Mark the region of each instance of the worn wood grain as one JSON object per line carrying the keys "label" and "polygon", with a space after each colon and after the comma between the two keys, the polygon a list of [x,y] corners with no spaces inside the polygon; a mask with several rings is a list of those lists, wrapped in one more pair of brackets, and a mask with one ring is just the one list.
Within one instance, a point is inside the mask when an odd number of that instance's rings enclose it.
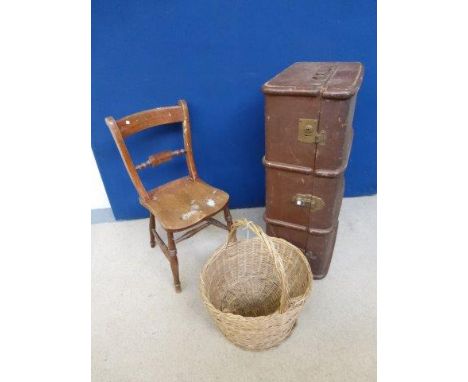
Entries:
{"label": "worn wood grain", "polygon": [[229,195],[223,191],[213,187],[198,179],[195,180],[190,177],[184,177],[168,183],[149,192],[150,198],[146,200],[141,200],[142,204],[156,216],[164,229],[174,231],[178,231],[186,229],[209,217],[210,217],[222,210],[228,201]]}

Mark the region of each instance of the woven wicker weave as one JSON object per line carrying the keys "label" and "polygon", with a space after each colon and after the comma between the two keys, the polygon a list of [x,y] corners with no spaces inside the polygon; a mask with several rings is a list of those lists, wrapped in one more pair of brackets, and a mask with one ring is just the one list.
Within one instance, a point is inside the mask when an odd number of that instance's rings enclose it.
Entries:
{"label": "woven wicker weave", "polygon": [[[219,248],[205,265],[201,273],[200,288],[204,303],[221,332],[236,345],[249,350],[264,350],[277,345],[291,333],[299,314],[310,291],[313,279],[309,264],[300,250],[284,240],[268,236],[254,223],[243,220],[235,221],[226,244]],[[240,241],[236,241],[235,234],[237,228],[245,226],[256,234],[255,238]]]}

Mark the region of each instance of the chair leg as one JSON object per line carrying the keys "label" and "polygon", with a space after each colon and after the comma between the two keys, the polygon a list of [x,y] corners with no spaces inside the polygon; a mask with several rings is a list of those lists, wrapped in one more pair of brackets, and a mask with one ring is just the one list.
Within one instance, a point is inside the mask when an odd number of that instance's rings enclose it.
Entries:
{"label": "chair leg", "polygon": [[154,235],[152,230],[155,229],[156,229],[155,217],[151,212],[150,215],[149,223],[150,239],[150,244],[151,248],[154,248],[156,244]]}
{"label": "chair leg", "polygon": [[[229,208],[227,204],[226,205],[223,210],[226,223],[229,231],[231,231],[231,228],[233,223]],[[233,240],[236,241],[236,235],[234,232]]]}
{"label": "chair leg", "polygon": [[167,232],[168,241],[169,259],[172,272],[173,276],[174,284],[176,292],[179,293],[181,292],[181,285],[179,277],[179,268],[177,255],[177,251],[174,239],[173,233],[171,232]]}
{"label": "chair leg", "polygon": [[227,226],[229,230],[231,230],[232,224],[232,219],[228,205],[226,205],[223,210],[224,211],[224,215]]}

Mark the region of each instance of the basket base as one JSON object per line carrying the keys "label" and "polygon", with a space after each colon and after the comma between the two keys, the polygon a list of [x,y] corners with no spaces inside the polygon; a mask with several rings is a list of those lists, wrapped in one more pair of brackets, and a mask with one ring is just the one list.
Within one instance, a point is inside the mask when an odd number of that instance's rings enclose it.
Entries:
{"label": "basket base", "polygon": [[268,345],[263,347],[250,347],[233,341],[228,337],[225,335],[226,339],[237,347],[243,349],[241,350],[246,350],[256,352],[264,351],[278,347],[280,344],[289,338],[297,324],[297,320],[296,320],[289,331],[280,339],[274,343]]}

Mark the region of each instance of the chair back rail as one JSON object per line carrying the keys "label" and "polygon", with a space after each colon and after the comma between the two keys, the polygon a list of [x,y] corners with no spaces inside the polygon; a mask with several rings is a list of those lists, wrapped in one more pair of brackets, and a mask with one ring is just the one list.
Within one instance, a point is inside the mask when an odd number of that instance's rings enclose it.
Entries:
{"label": "chair back rail", "polygon": [[168,107],[161,107],[140,112],[118,119],[117,124],[124,138],[152,127],[179,122],[183,122],[184,118],[183,109],[179,106],[172,106]]}

